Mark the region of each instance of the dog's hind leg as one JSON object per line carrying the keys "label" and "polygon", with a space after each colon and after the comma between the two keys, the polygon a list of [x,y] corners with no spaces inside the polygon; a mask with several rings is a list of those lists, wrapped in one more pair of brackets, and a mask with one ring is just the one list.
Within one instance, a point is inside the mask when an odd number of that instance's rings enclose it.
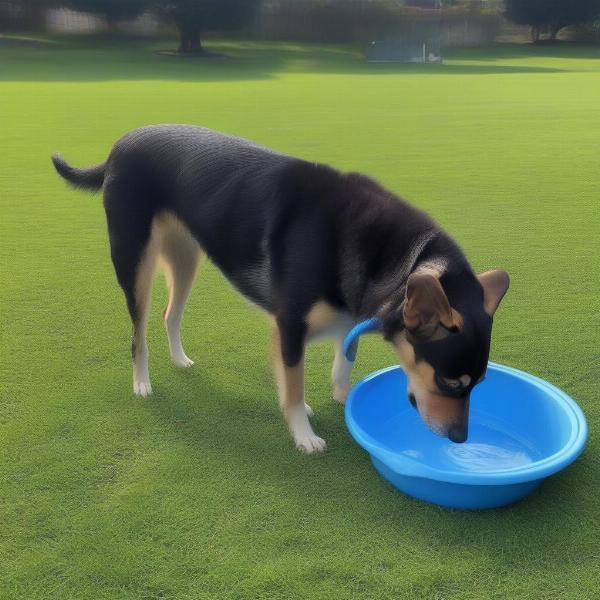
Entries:
{"label": "dog's hind leg", "polygon": [[151,239],[142,255],[137,271],[134,290],[137,316],[134,326],[132,347],[133,367],[133,385],[134,393],[141,396],[146,396],[152,392],[150,381],[148,365],[148,349],[146,338],[148,316],[150,311],[152,284],[155,271],[157,255],[157,244]]}
{"label": "dog's hind leg", "polygon": [[152,216],[149,210],[145,208],[142,200],[132,195],[129,187],[120,188],[117,182],[109,182],[105,188],[105,204],[111,249],[111,255],[118,281],[125,294],[127,305],[133,326],[132,352],[133,364],[133,392],[144,397],[152,392],[148,368],[148,349],[146,341],[146,332],[151,296],[151,291],[157,256],[158,244],[152,230]]}
{"label": "dog's hind leg", "polygon": [[181,340],[180,327],[186,301],[190,293],[197,270],[199,260],[203,254],[197,242],[181,222],[174,218],[163,217],[158,226],[161,231],[160,253],[165,270],[165,274],[169,291],[169,300],[164,315],[164,320],[168,338],[171,358],[175,365],[181,367],[190,367],[194,362],[185,354]]}

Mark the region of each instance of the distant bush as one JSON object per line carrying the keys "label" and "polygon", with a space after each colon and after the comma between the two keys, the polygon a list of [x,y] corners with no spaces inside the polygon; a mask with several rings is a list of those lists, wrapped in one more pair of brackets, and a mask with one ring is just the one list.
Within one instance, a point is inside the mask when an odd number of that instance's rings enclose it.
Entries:
{"label": "distant bush", "polygon": [[549,40],[555,40],[559,31],[565,27],[589,22],[600,16],[600,0],[505,0],[507,17],[514,22],[531,26],[532,37],[533,41],[539,41],[543,31],[548,31]]}
{"label": "distant bush", "polygon": [[600,43],[600,19],[577,26],[573,29],[572,38],[579,41],[585,42]]}
{"label": "distant bush", "polygon": [[57,3],[52,0],[0,0],[0,30],[36,30],[43,29],[45,18],[45,11]]}
{"label": "distant bush", "polygon": [[106,22],[110,25],[114,25],[120,21],[132,19],[138,16],[148,9],[151,4],[151,0],[64,0],[61,4],[76,11],[86,12],[99,15],[105,18]]}

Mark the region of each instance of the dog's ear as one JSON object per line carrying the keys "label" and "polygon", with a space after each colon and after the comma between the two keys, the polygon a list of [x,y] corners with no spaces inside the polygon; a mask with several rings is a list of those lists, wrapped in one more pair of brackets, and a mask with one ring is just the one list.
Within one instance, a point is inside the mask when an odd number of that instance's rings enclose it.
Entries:
{"label": "dog's ear", "polygon": [[479,281],[483,288],[484,296],[484,309],[488,315],[493,316],[509,287],[509,274],[502,270],[493,270],[487,272],[481,273],[477,275]]}
{"label": "dog's ear", "polygon": [[406,288],[406,296],[403,308],[403,318],[405,327],[414,334],[423,339],[427,339],[433,334],[440,323],[449,329],[454,329],[460,326],[461,322],[460,316],[451,306],[438,278],[434,274],[415,272],[409,276]]}

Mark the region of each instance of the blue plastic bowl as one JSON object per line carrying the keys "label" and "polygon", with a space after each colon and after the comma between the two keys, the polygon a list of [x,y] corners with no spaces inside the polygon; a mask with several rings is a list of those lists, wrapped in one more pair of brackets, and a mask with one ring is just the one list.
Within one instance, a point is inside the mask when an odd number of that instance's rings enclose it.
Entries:
{"label": "blue plastic bowl", "polygon": [[355,385],[348,398],[345,410],[346,421],[350,432],[359,445],[367,450],[377,471],[394,486],[410,496],[447,507],[465,509],[479,509],[499,507],[519,500],[536,489],[545,478],[563,469],[578,457],[586,443],[587,425],[583,413],[574,401],[562,391],[539,378],[506,366],[490,363],[486,379],[473,390],[471,398],[468,441],[460,445],[432,434],[406,399],[406,377],[401,369],[395,366],[373,373]]}

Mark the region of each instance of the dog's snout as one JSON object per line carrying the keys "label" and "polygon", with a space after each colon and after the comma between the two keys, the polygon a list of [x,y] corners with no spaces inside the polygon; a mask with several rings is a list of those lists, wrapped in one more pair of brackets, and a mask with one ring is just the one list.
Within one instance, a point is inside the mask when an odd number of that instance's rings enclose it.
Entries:
{"label": "dog's snout", "polygon": [[448,431],[447,436],[452,442],[457,443],[462,443],[466,441],[467,437],[467,426],[460,426],[452,425]]}

